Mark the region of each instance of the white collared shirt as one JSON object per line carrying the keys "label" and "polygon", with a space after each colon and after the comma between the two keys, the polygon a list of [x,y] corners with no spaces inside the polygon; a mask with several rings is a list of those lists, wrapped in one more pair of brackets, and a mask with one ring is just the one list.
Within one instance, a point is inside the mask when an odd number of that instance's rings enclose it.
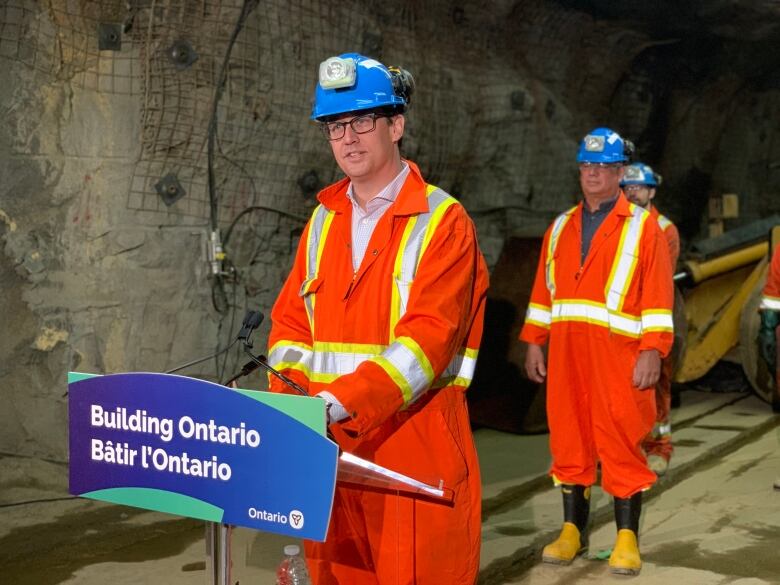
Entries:
{"label": "white collared shirt", "polygon": [[354,195],[352,183],[348,185],[347,196],[352,204],[353,211],[352,215],[351,232],[352,256],[353,270],[357,271],[362,261],[374,230],[379,220],[396,199],[409,173],[409,165],[402,160],[402,168],[396,177],[375,196],[367,202],[365,212],[361,207]]}

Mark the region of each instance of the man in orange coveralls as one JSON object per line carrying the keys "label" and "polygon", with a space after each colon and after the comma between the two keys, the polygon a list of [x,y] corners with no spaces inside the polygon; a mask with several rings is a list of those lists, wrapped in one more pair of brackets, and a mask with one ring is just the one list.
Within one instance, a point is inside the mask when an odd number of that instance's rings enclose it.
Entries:
{"label": "man in orange coveralls", "polygon": [[[630,149],[618,134],[607,128],[596,128],[581,141],[577,157],[583,202],[557,217],[545,234],[540,261],[520,339],[528,344],[525,366],[529,378],[540,383],[547,379],[547,407],[552,458],[551,476],[563,488],[564,522],[559,538],[544,548],[543,561],[565,565],[586,549],[590,486],[595,482],[597,461],[601,462],[602,488],[614,497],[617,539],[608,563],[613,573],[638,574],[641,568],[637,538],[642,492],[653,484],[657,476],[649,470],[640,444],[655,422],[655,395],[651,390],[659,378],[662,358],[668,354],[673,342],[672,306],[673,296],[671,268],[662,231],[649,212],[627,201],[619,186]],[[549,341],[547,364],[542,348]]]}
{"label": "man in orange coveralls", "polygon": [[[326,542],[305,544],[307,563],[316,585],[388,584],[473,585],[478,572],[481,534],[481,487],[477,456],[470,427],[465,394],[473,375],[482,330],[488,274],[472,222],[457,200],[424,180],[416,164],[400,157],[399,144],[404,132],[404,114],[413,86],[411,74],[351,52],[322,62],[312,118],[318,121],[346,178],[319,192],[319,203],[303,233],[293,267],[272,311],[269,363],[328,402],[331,432],[343,450],[424,482],[439,482],[455,491],[452,505],[403,495],[338,486]],[[275,378],[271,378],[271,390],[286,391]]]}
{"label": "man in orange coveralls", "polygon": [[[780,310],[780,245],[773,250],[766,282],[762,293],[762,297],[759,309],[761,318],[761,325],[758,338],[760,353],[762,357],[766,362],[771,372],[774,372],[775,391],[772,398],[772,407],[774,412],[780,412],[780,349]],[[774,481],[774,489],[780,490],[780,477]]]}
{"label": "man in orange coveralls", "polygon": [[[673,450],[670,419],[671,401],[671,387],[673,368],[671,354],[662,360],[660,377],[655,387],[656,403],[656,422],[652,431],[643,442],[643,449],[647,455],[648,467],[660,477],[666,473]],[[661,177],[649,166],[640,162],[636,162],[626,167],[624,175],[620,184],[629,201],[649,211],[652,217],[656,219],[665,237],[673,272],[677,263],[680,245],[678,229],[670,220],[661,214],[653,203],[657,188],[661,182]]]}

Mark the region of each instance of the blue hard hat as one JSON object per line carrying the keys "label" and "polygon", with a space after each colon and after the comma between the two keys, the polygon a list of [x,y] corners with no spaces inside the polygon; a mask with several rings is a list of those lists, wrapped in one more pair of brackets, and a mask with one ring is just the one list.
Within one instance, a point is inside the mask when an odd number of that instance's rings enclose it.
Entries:
{"label": "blue hard hat", "polygon": [[346,53],[335,57],[331,57],[322,62],[319,69],[319,80],[316,87],[311,119],[316,120],[355,111],[368,110],[385,107],[395,107],[403,110],[408,103],[413,81],[411,77],[406,71],[395,68],[389,68],[374,59],[355,53]]}
{"label": "blue hard hat", "polygon": [[657,187],[659,178],[650,166],[640,162],[636,162],[626,167],[620,185],[622,187],[628,185],[645,185],[649,187]]}
{"label": "blue hard hat", "polygon": [[607,128],[601,127],[593,130],[583,138],[578,149],[577,158],[577,163],[595,163],[608,164],[626,162],[628,161],[628,155],[626,142],[615,132]]}

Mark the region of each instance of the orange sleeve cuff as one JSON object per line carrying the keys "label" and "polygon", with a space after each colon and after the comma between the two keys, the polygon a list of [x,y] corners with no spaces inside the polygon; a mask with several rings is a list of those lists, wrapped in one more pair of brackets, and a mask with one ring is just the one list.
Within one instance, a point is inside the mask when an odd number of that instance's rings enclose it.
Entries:
{"label": "orange sleeve cuff", "polygon": [[549,328],[530,323],[525,323],[521,330],[518,340],[528,343],[539,345],[545,345],[549,337]]}

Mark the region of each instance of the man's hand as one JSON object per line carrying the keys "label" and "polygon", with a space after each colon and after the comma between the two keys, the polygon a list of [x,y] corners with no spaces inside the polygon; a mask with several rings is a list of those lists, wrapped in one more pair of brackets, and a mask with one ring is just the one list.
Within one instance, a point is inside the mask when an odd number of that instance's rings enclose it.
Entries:
{"label": "man's hand", "polygon": [[657,382],[660,376],[661,366],[661,360],[659,352],[654,349],[640,351],[634,369],[632,381],[633,385],[641,390],[653,388]]}
{"label": "man's hand", "polygon": [[546,371],[545,358],[542,346],[535,344],[528,344],[525,360],[525,368],[528,378],[537,383],[544,383],[546,376]]}

